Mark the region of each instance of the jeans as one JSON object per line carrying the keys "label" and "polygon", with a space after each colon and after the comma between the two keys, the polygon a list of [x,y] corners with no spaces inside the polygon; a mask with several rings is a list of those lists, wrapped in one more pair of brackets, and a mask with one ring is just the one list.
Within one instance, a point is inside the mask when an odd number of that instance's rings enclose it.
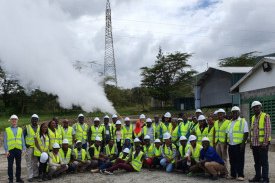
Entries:
{"label": "jeans", "polygon": [[229,154],[230,168],[230,172],[232,177],[244,177],[244,156],[245,152],[244,148],[242,151],[240,143],[237,145],[229,145],[229,149],[228,150]]}
{"label": "jeans", "polygon": [[253,146],[252,148],[255,165],[254,166],[256,174],[255,177],[256,179],[260,179],[263,178],[263,180],[267,181],[269,180],[268,176],[269,172],[268,153],[268,146],[265,148],[263,148],[259,146]]}
{"label": "jeans", "polygon": [[10,155],[7,157],[8,161],[8,172],[9,180],[12,181],[13,181],[13,166],[14,160],[15,158],[16,166],[16,180],[20,180],[21,178],[21,156],[22,152],[21,150],[14,148],[16,149],[9,150]]}
{"label": "jeans", "polygon": [[162,167],[166,168],[166,172],[170,172],[168,173],[172,172],[173,168],[173,163],[167,163],[167,162],[166,158],[162,158],[164,159],[161,159],[160,163]]}
{"label": "jeans", "polygon": [[112,163],[111,162],[107,162],[99,161],[98,165],[100,170],[103,170],[111,167],[112,165]]}

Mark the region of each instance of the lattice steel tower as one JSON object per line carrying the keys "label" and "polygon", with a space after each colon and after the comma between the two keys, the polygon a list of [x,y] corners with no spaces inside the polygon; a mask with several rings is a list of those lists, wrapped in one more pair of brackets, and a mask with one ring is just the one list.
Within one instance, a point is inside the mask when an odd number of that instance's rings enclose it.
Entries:
{"label": "lattice steel tower", "polygon": [[117,85],[116,66],[115,63],[114,48],[113,43],[112,30],[111,11],[110,3],[109,0],[107,0],[106,7],[106,18],[105,37],[105,47],[104,66],[104,70],[105,84],[107,83],[114,84],[116,87]]}

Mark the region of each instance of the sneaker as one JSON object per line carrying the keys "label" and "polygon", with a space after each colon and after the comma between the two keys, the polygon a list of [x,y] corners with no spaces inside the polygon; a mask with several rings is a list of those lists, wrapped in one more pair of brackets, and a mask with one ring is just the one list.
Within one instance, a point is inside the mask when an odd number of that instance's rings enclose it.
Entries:
{"label": "sneaker", "polygon": [[238,177],[237,180],[240,181],[244,181],[245,180],[244,177]]}
{"label": "sneaker", "polygon": [[113,173],[109,171],[107,171],[106,169],[105,174],[109,175],[113,175]]}

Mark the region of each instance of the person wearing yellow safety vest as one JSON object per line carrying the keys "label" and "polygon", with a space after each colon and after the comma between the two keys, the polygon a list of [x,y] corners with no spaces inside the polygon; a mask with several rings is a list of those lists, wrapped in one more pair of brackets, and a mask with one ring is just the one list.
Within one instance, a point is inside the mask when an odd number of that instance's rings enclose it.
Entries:
{"label": "person wearing yellow safety vest", "polygon": [[190,120],[189,122],[187,116],[184,112],[182,115],[181,113],[182,118],[178,118],[179,126],[179,130],[178,128],[179,132],[179,137],[182,136],[186,136],[184,137],[189,138],[190,134],[190,131],[193,123]]}
{"label": "person wearing yellow safety vest", "polygon": [[119,164],[120,163],[124,163],[130,158],[131,154],[131,152],[129,148],[127,148],[123,149],[123,150],[119,155],[117,159],[115,161],[113,165],[113,166]]}
{"label": "person wearing yellow safety vest", "polygon": [[111,130],[111,126],[109,122],[109,117],[110,116],[106,115],[103,117],[103,121],[104,120],[102,125],[104,128],[104,136],[103,134],[104,138],[103,137],[104,141],[102,141],[102,145],[104,146],[108,144],[110,139],[112,138]]}
{"label": "person wearing yellow safety vest", "polygon": [[118,120],[118,116],[115,114],[113,114],[112,117],[112,123],[110,124],[111,126],[111,134],[112,138],[113,138],[115,130],[116,130],[116,123]]}
{"label": "person wearing yellow safety vest", "polygon": [[169,134],[169,125],[171,122],[172,117],[171,119],[171,114],[170,112],[166,112],[164,115],[164,122],[161,122],[160,126],[161,130],[160,139],[163,139],[163,135],[168,132]]}
{"label": "person wearing yellow safety vest", "polygon": [[163,135],[164,143],[164,144],[162,148],[162,157],[163,157],[160,162],[161,166],[164,168],[166,168],[166,172],[171,173],[174,167],[175,161],[175,160],[177,152],[176,146],[172,143],[171,139],[171,135],[167,132]]}
{"label": "person wearing yellow safety vest", "polygon": [[60,175],[68,169],[68,165],[64,164],[61,163],[61,160],[59,152],[60,146],[59,144],[55,142],[52,147],[53,151],[49,153],[49,170],[48,179],[51,180],[51,179],[56,177]]}
{"label": "person wearing yellow safety vest", "polygon": [[[36,133],[36,135],[34,139],[35,140],[34,155],[38,159],[40,160],[39,162],[39,182],[48,180],[47,179],[47,164],[48,160],[49,144],[48,127],[47,123],[43,123],[40,125],[40,129],[38,133]],[[42,158],[46,157],[45,159]],[[43,152],[43,156],[42,154]],[[42,160],[41,162],[41,158]]]}
{"label": "person wearing yellow safety vest", "polygon": [[73,164],[75,165],[76,171],[80,172],[84,172],[84,170],[90,166],[91,162],[88,157],[87,151],[84,148],[83,150],[82,142],[79,140],[78,140],[75,145],[76,148],[74,148],[73,153]]}
{"label": "person wearing yellow safety vest", "polygon": [[213,115],[211,115],[207,118],[208,128],[208,132],[207,137],[209,138],[210,142],[210,146],[214,147],[215,148],[217,140],[216,139],[216,131],[214,126],[214,122]]}
{"label": "person wearing yellow safety vest", "polygon": [[152,120],[149,118],[147,118],[146,121],[146,126],[143,127],[142,132],[142,139],[144,139],[144,138],[147,134],[150,138],[150,142],[153,143],[155,139],[156,133],[155,127],[152,125]]}
{"label": "person wearing yellow safety vest", "polygon": [[72,160],[73,162],[73,155],[72,150],[69,146],[69,140],[65,139],[63,139],[62,143],[62,147],[59,151],[59,153],[61,160],[61,164],[64,164],[68,166],[68,168],[67,172],[74,172],[76,171],[76,167],[73,163]]}
{"label": "person wearing yellow safety vest", "polygon": [[163,157],[162,156],[162,147],[160,139],[156,139],[154,142],[153,158],[153,164],[152,168],[157,167],[155,166],[160,166],[160,161]]}
{"label": "person wearing yellow safety vest", "polygon": [[56,122],[53,120],[49,122],[48,125],[48,131],[50,146],[49,144],[50,150],[52,150],[53,144],[56,143],[61,144],[62,142],[62,136],[58,131],[56,127]]}
{"label": "person wearing yellow safety vest", "polygon": [[158,138],[159,140],[161,132],[161,128],[160,124],[162,124],[160,122],[159,115],[154,115],[154,121],[153,126],[154,126],[156,131],[156,135],[155,139],[157,139]]}
{"label": "person wearing yellow safety vest", "polygon": [[89,156],[91,160],[91,166],[92,168],[91,173],[98,173],[99,171],[99,167],[101,166],[105,166],[105,162],[106,164],[108,159],[103,153],[103,149],[101,147],[101,137],[97,136],[95,139],[95,143],[91,146],[90,146],[88,150]]}
{"label": "person wearing yellow safety vest", "polygon": [[266,113],[262,112],[262,104],[258,101],[253,101],[251,107],[253,109],[254,115],[251,120],[251,128],[250,142],[251,142],[250,146],[252,150],[255,164],[255,174],[254,178],[250,179],[249,182],[259,182],[262,178],[262,182],[269,182],[269,170],[268,155],[268,151],[271,139],[271,127],[270,116]]}
{"label": "person wearing yellow safety vest", "polygon": [[[58,117],[53,117],[52,120],[55,121],[56,125],[56,127],[55,127],[59,134],[62,134],[62,125],[59,124],[59,120]],[[59,139],[62,144],[62,135],[60,139]]]}
{"label": "person wearing yellow safety vest", "polygon": [[226,113],[224,109],[218,109],[217,112],[217,116],[218,120],[216,122],[215,120],[214,127],[216,132],[215,135],[216,142],[216,146],[215,148],[219,156],[224,160],[225,164],[225,166],[227,166],[228,158],[228,154],[227,145],[225,142],[226,132],[227,128],[230,123],[230,121],[225,118]]}
{"label": "person wearing yellow safety vest", "polygon": [[104,128],[101,124],[100,126],[100,119],[97,117],[95,117],[94,120],[94,125],[91,125],[91,126],[88,131],[88,141],[90,146],[94,144],[95,140],[96,137],[100,137],[104,142],[103,136],[104,138]]}
{"label": "person wearing yellow safety vest", "polygon": [[74,145],[75,137],[75,131],[70,125],[69,127],[69,123],[68,119],[64,119],[63,121],[63,125],[61,129],[62,139],[62,140],[67,139],[68,141],[69,148],[70,147],[72,147],[73,143]]}
{"label": "person wearing yellow safety vest", "polygon": [[39,127],[38,122],[39,118],[37,114],[33,114],[31,117],[31,124],[27,125],[23,131],[24,136],[26,145],[26,160],[28,176],[28,182],[33,182],[34,180],[34,178],[38,178],[38,173],[39,175],[38,168],[38,158],[34,156],[34,148],[35,144],[34,139],[37,133],[39,133]]}
{"label": "person wearing yellow safety vest", "polygon": [[187,175],[192,175],[194,173],[202,172],[202,170],[199,165],[200,152],[203,147],[199,144],[197,142],[197,137],[194,135],[190,135],[189,137],[189,141],[191,146],[190,147],[187,151],[185,156],[187,157],[187,164],[189,167],[189,174]]}
{"label": "person wearing yellow safety vest", "polygon": [[184,136],[181,136],[179,140],[180,144],[178,151],[177,159],[175,165],[176,165],[176,169],[180,170],[182,172],[187,173],[189,168],[187,164],[187,159],[186,154],[189,149],[191,145],[187,143],[188,139]]}
{"label": "person wearing yellow safety vest", "polygon": [[141,146],[136,146],[135,150],[132,154],[128,160],[126,160],[126,163],[120,163],[113,166],[105,170],[104,171],[105,174],[113,175],[113,171],[120,169],[126,170],[128,172],[140,172],[142,167],[142,163],[145,157],[144,153],[141,150]]}
{"label": "person wearing yellow safety vest", "polygon": [[200,115],[198,118],[199,125],[197,125],[197,126],[194,130],[193,135],[196,135],[197,139],[197,143],[201,145],[202,145],[202,139],[203,137],[207,137],[208,135],[208,127],[206,119],[204,115]]}
{"label": "person wearing yellow safety vest", "polygon": [[5,154],[7,158],[8,162],[8,170],[9,182],[13,182],[13,168],[14,158],[16,161],[16,182],[24,182],[21,178],[21,159],[22,153],[24,154],[26,150],[25,142],[22,128],[18,127],[17,125],[18,121],[18,117],[16,115],[12,115],[10,118],[11,126],[6,128],[4,134],[4,144]]}
{"label": "person wearing yellow safety vest", "polygon": [[82,148],[86,150],[87,148],[87,135],[89,127],[84,121],[85,118],[83,114],[79,114],[78,117],[78,122],[73,125],[73,128],[75,132],[75,141],[81,141],[82,147]]}
{"label": "person wearing yellow safety vest", "polygon": [[122,127],[123,135],[123,139],[125,140],[126,138],[130,139],[131,143],[133,142],[134,136],[133,132],[134,128],[133,130],[133,126],[130,122],[130,118],[129,117],[125,117],[124,121],[125,125]]}
{"label": "person wearing yellow safety vest", "polygon": [[178,141],[180,136],[179,135],[179,131],[178,120],[177,118],[173,118],[170,124],[169,125],[168,130],[172,137],[171,138],[173,144],[177,146],[175,147],[178,147]]}
{"label": "person wearing yellow safety vest", "polygon": [[124,140],[123,138],[124,136],[122,128],[122,125],[120,120],[117,120],[116,123],[116,129],[115,127],[113,138],[116,143],[117,149],[118,149],[118,153],[120,153],[122,151],[122,147]]}
{"label": "person wearing yellow safety vest", "polygon": [[150,142],[151,139],[149,135],[145,135],[144,139],[144,143],[145,143],[143,147],[145,155],[144,164],[146,166],[150,169],[151,168],[153,164],[154,150],[154,145],[155,144],[151,143]]}
{"label": "person wearing yellow safety vest", "polygon": [[230,173],[232,178],[235,178],[240,181],[244,181],[244,173],[245,147],[249,132],[248,125],[245,119],[240,117],[240,108],[236,106],[233,106],[231,110],[232,115],[232,119],[230,123],[227,128],[226,142],[228,142],[229,146],[228,151],[229,155],[230,169]]}

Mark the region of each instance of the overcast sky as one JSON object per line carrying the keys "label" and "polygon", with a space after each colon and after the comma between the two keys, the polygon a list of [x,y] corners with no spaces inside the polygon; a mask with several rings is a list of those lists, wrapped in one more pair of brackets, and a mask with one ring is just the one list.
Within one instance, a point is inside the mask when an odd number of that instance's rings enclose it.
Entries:
{"label": "overcast sky", "polygon": [[[194,54],[190,61],[194,69],[198,71],[204,71],[208,66],[216,66],[219,59],[226,57],[233,56],[252,51],[258,51],[264,54],[275,52],[275,17],[274,13],[275,5],[275,0],[110,0],[112,11],[112,18],[114,45],[117,69],[118,85],[127,88],[138,86],[141,80],[140,73],[140,67],[147,66],[151,66],[154,62],[159,46],[161,46],[164,52],[173,52],[178,51],[192,53]],[[75,60],[94,61],[101,65],[95,66],[103,69],[104,57],[105,11],[106,0],[49,0],[50,6],[61,11],[62,16],[66,16],[64,23],[74,32],[75,39],[79,42],[77,50],[82,50],[77,53]]]}

